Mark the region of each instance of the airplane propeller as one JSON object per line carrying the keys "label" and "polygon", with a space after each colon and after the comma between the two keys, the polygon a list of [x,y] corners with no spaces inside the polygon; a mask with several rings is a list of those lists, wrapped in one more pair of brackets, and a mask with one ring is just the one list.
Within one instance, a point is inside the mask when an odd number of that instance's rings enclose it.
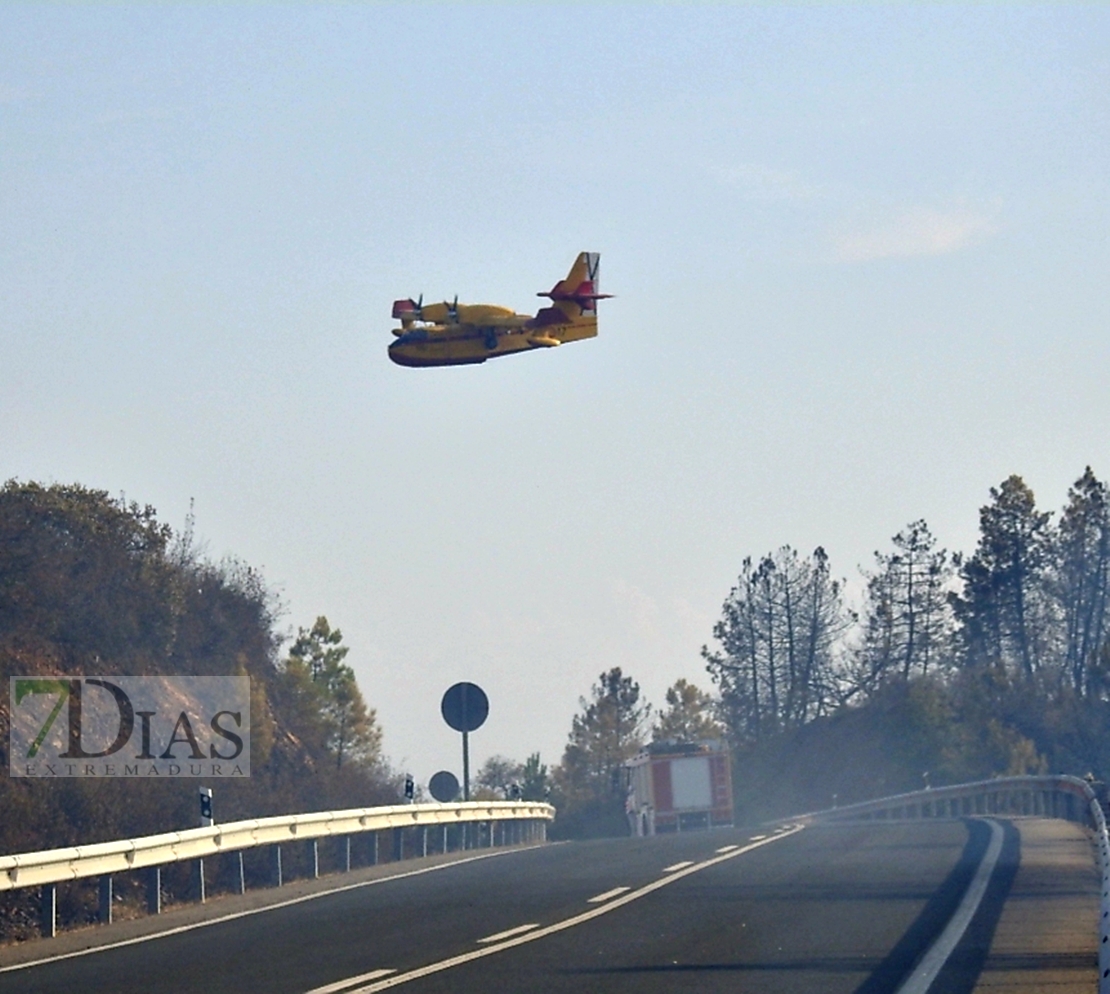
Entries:
{"label": "airplane propeller", "polygon": [[458,295],[456,294],[452,303],[448,305],[447,300],[443,302],[448,309],[448,317],[451,322],[458,323]]}

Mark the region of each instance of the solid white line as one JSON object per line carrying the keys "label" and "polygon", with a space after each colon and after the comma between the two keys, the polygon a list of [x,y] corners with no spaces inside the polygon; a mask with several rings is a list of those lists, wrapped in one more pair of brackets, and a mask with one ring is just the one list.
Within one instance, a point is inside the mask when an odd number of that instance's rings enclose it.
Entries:
{"label": "solid white line", "polygon": [[396,969],[380,969],[316,988],[306,994],[335,994],[359,983],[384,977],[396,973]]}
{"label": "solid white line", "polygon": [[669,873],[693,865],[694,861],[688,860],[686,861],[679,862],[664,868],[662,872]]}
{"label": "solid white line", "polygon": [[629,886],[620,886],[611,890],[595,896],[589,899],[587,903],[599,903],[607,901],[612,898],[631,890]]}
{"label": "solid white line", "polygon": [[[538,927],[538,923],[529,923],[476,940],[483,944],[500,941],[531,930]],[[308,993],[313,994],[313,992]]]}
{"label": "solid white line", "polygon": [[716,853],[721,854],[729,853],[735,850],[740,847],[734,845],[728,845],[720,848],[716,850]]}
{"label": "solid white line", "polygon": [[986,852],[961,902],[944,930],[910,976],[898,989],[896,994],[925,994],[946,962],[965,932],[981,901],[1001,852],[1003,840],[1003,829],[997,821],[988,820],[992,835]]}
{"label": "solid white line", "polygon": [[484,853],[449,862],[392,875],[340,886],[263,906],[163,930],[145,935],[45,957],[35,960],[0,967],[0,974],[141,943],[286,907],[364,887],[380,884],[442,870],[480,860],[527,851],[540,846],[528,846]]}
{"label": "solid white line", "polygon": [[804,825],[796,825],[788,833],[740,847],[729,853],[716,856],[667,876],[659,878],[639,889],[622,895],[608,902],[559,922],[504,941],[417,968],[347,992],[345,994],[372,994],[464,964],[565,930],[613,911],[690,875],[758,848],[781,840],[804,829]]}

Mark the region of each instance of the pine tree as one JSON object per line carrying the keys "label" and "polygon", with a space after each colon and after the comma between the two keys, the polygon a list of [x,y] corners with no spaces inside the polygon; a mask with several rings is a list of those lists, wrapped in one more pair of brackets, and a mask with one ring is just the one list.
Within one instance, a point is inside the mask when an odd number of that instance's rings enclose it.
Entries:
{"label": "pine tree", "polygon": [[791,547],[787,546],[763,557],[754,569],[750,556],[743,561],[741,576],[722,606],[722,616],[712,631],[721,649],[713,652],[703,645],[702,655],[721,696],[721,713],[736,741],[757,741],[763,736],[801,725],[826,711],[837,695],[832,662],[833,646],[852,618],[842,605],[842,583],[832,579],[825,551],[821,547],[804,560]]}
{"label": "pine tree", "polygon": [[725,731],[714,715],[715,703],[710,695],[684,679],[680,679],[666,691],[665,698],[668,706],[666,710],[659,709],[658,719],[652,730],[653,740],[658,742],[667,741],[682,743],[692,743],[704,740],[720,739]]}
{"label": "pine tree", "polygon": [[916,674],[925,675],[935,666],[944,648],[950,613],[945,588],[952,575],[952,567],[947,551],[936,547],[937,543],[924,520],[916,520],[892,538],[894,551],[889,553],[874,552],[876,571],[867,576],[867,602],[864,618],[864,639],[858,671],[864,692],[870,692],[893,674],[905,679]]}
{"label": "pine tree", "polygon": [[1064,633],[1064,665],[1071,683],[1078,692],[1085,695],[1094,692],[1092,681],[1096,656],[1106,637],[1110,597],[1110,495],[1106,484],[1098,480],[1089,466],[1069,490],[1067,504],[1063,512],[1057,534],[1055,591],[1061,605]]}
{"label": "pine tree", "polygon": [[1051,605],[1047,596],[1047,576],[1051,547],[1050,513],[1036,511],[1034,495],[1019,475],[1011,475],[999,488],[990,488],[991,502],[980,509],[980,539],[975,553],[961,565],[960,575],[964,583],[963,593],[950,599],[960,626],[966,662],[972,665],[994,665],[1028,680],[1049,658],[1054,630]]}

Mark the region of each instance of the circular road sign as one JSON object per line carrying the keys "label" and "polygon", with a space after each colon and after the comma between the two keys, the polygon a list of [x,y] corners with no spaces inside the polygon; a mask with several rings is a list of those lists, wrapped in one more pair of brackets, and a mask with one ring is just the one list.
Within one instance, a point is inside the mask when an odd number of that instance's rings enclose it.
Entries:
{"label": "circular road sign", "polygon": [[461,682],[449,688],[444,695],[441,704],[441,711],[445,721],[452,728],[460,732],[472,732],[481,726],[486,720],[489,710],[488,698],[483,690],[473,683]]}
{"label": "circular road sign", "polygon": [[435,800],[445,804],[455,801],[460,792],[460,785],[455,775],[448,771],[440,771],[433,775],[429,783],[429,790]]}

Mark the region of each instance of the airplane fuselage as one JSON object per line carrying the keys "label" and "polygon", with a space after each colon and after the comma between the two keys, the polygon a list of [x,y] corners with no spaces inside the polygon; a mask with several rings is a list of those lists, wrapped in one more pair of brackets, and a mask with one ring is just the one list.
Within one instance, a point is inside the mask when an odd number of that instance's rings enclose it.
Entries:
{"label": "airplane fuselage", "polygon": [[596,337],[597,333],[596,315],[555,323],[541,324],[526,315],[511,315],[520,322],[487,320],[483,323],[414,325],[400,329],[396,339],[389,347],[389,357],[397,364],[415,367],[472,364],[481,363],[489,359]]}

